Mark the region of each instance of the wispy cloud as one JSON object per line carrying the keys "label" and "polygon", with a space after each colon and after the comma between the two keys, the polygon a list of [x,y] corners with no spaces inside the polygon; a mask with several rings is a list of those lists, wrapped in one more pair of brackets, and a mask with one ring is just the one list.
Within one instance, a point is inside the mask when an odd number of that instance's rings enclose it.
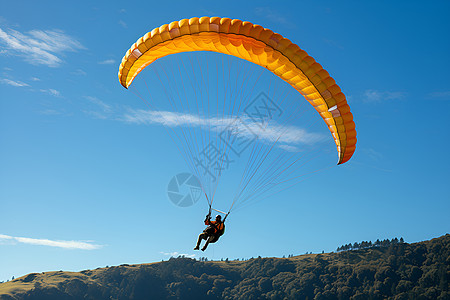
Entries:
{"label": "wispy cloud", "polygon": [[112,112],[112,110],[111,106],[102,101],[96,97],[92,96],[85,96],[84,98],[101,108],[102,111],[108,113]]}
{"label": "wispy cloud", "polygon": [[87,74],[84,70],[80,69],[78,69],[70,73],[72,74],[80,76],[86,76]]}
{"label": "wispy cloud", "polygon": [[45,109],[38,112],[43,115],[49,115],[49,116],[51,115],[56,116],[54,115],[59,115],[63,114],[62,112],[54,109]]}
{"label": "wispy cloud", "polygon": [[396,100],[403,99],[406,95],[405,93],[396,91],[392,92],[393,91],[383,91],[368,89],[370,90],[366,90],[363,94],[362,100],[367,103],[377,103],[390,100]]}
{"label": "wispy cloud", "polygon": [[[323,135],[315,133],[309,132],[305,129],[294,126],[280,125],[274,122],[264,128],[253,122],[245,124],[250,128],[250,130],[258,136],[258,139],[262,139],[264,141],[272,143],[278,140],[279,143],[300,144],[312,145],[322,141],[326,138]],[[284,145],[284,149],[287,150],[288,145]],[[287,151],[291,151],[294,149],[292,147]]]}
{"label": "wispy cloud", "polygon": [[177,251],[173,252],[159,252],[162,254],[166,256],[174,257],[183,256],[192,258],[195,257],[195,254],[190,254],[192,255],[176,252]]}
{"label": "wispy cloud", "polygon": [[90,116],[95,119],[99,119],[104,120],[108,119],[108,116],[100,112],[96,111],[87,110],[83,110],[83,111],[86,115]]}
{"label": "wispy cloud", "polygon": [[280,24],[285,25],[293,26],[292,22],[291,22],[284,16],[273,9],[268,7],[256,7],[255,10],[255,14],[266,18],[272,22]]}
{"label": "wispy cloud", "polygon": [[40,89],[41,92],[48,94],[55,97],[61,97],[61,93],[57,90],[53,89]]}
{"label": "wispy cloud", "polygon": [[116,61],[113,59],[106,59],[108,60],[104,60],[97,63],[100,64],[107,65],[111,64],[115,64]]}
{"label": "wispy cloud", "polygon": [[233,130],[233,134],[242,136],[251,139],[256,137],[260,140],[272,143],[278,140],[279,143],[294,144],[314,144],[323,140],[325,136],[315,133],[311,133],[301,128],[293,126],[283,126],[273,122],[266,126],[262,127],[258,124],[249,120],[244,117],[237,118],[233,117],[216,118],[216,117],[207,118],[189,114],[166,111],[134,110],[130,109],[129,112],[124,115],[123,120],[126,122],[140,124],[158,124],[171,127],[195,127],[206,128],[211,131],[220,132],[227,130]]}
{"label": "wispy cloud", "polygon": [[86,114],[97,119],[111,119],[128,123],[146,125],[159,125],[176,128],[175,127],[197,128],[201,130],[207,130],[211,132],[230,134],[251,140],[257,139],[262,142],[271,144],[276,142],[278,147],[290,152],[298,152],[302,150],[296,146],[303,145],[311,146],[328,139],[325,135],[308,131],[299,127],[279,124],[274,121],[268,122],[263,128],[259,123],[255,122],[244,116],[236,117],[237,116],[211,117],[206,117],[192,114],[167,111],[160,111],[136,109],[130,109],[122,115],[119,115],[113,107],[96,97],[90,96],[83,97],[91,103],[91,108],[83,111]]}
{"label": "wispy cloud", "polygon": [[28,87],[29,85],[23,82],[19,81],[15,81],[8,79],[0,79],[0,81],[1,83],[16,87]]}
{"label": "wispy cloud", "polygon": [[206,126],[211,122],[218,126],[224,126],[233,121],[227,118],[221,119],[221,124],[218,124],[219,119],[212,118],[208,120],[208,119],[199,117],[191,114],[166,111],[156,111],[137,109],[130,109],[128,113],[124,115],[124,120],[127,122],[141,124],[158,124],[171,127],[186,126]]}
{"label": "wispy cloud", "polygon": [[101,245],[92,244],[91,242],[81,241],[65,241],[57,240],[41,239],[21,237],[16,237],[0,234],[0,242],[6,243],[4,242],[20,243],[33,245],[37,245],[55,247],[67,249],[93,250],[98,249],[102,247]]}
{"label": "wispy cloud", "polygon": [[444,99],[450,99],[450,91],[442,91],[438,92],[434,92],[429,94],[428,96],[429,98]]}
{"label": "wispy cloud", "polygon": [[127,25],[124,21],[120,20],[119,19],[119,23],[118,21],[119,25],[121,25],[124,29],[125,27],[125,29],[129,27]]}
{"label": "wispy cloud", "polygon": [[84,98],[90,102],[93,106],[93,108],[91,104],[91,109],[87,110],[84,110],[84,113],[93,117],[97,119],[106,119],[115,113],[114,112],[112,108],[112,107],[96,97],[92,96],[85,96]]}
{"label": "wispy cloud", "polygon": [[379,152],[372,148],[362,148],[361,151],[364,152],[365,155],[369,157],[373,160],[378,161],[382,160],[383,156],[383,154]]}
{"label": "wispy cloud", "polygon": [[280,145],[279,148],[283,149],[289,152],[299,152],[302,150],[299,148],[294,146],[288,145],[282,144],[284,145]]}
{"label": "wispy cloud", "polygon": [[0,44],[3,44],[5,52],[2,54],[14,55],[18,55],[24,58],[28,62],[35,65],[46,65],[50,67],[58,67],[62,62],[60,56],[63,52],[74,51],[81,49],[85,49],[81,43],[60,30],[33,30],[26,33],[22,33],[18,31],[10,29],[6,29],[6,31],[0,29]]}
{"label": "wispy cloud", "polygon": [[344,50],[344,48],[341,44],[334,40],[330,39],[323,39],[324,42],[329,45],[333,47],[337,48],[341,50]]}

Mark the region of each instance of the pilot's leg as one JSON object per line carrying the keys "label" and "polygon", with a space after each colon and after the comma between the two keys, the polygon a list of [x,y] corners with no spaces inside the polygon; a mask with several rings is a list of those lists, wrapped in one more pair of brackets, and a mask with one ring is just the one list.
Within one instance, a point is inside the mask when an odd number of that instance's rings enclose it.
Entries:
{"label": "pilot's leg", "polygon": [[199,250],[199,247],[202,239],[207,239],[207,235],[205,233],[201,233],[198,237],[198,239],[196,247],[195,246],[194,250]]}
{"label": "pilot's leg", "polygon": [[205,251],[210,242],[214,239],[214,236],[213,235],[209,235],[207,239],[205,244],[201,250],[204,251]]}

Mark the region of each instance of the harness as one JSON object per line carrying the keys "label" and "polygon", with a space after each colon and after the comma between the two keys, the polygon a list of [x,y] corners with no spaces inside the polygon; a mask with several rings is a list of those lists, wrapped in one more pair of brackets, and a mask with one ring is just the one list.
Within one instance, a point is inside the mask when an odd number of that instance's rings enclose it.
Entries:
{"label": "harness", "polygon": [[[221,221],[221,222],[216,221],[215,223],[211,223],[211,221],[209,221],[209,224],[210,228],[214,228],[215,232],[213,233],[216,234],[220,236],[221,235],[223,235],[225,227],[224,222]],[[220,224],[221,225],[224,227],[221,229],[219,229]]]}
{"label": "harness", "polygon": [[[212,234],[215,238],[214,237],[214,242],[218,240],[218,238],[224,234],[225,230],[225,224],[224,224],[226,219],[229,214],[212,208],[210,204],[209,208],[209,212],[207,216],[207,218],[209,222],[209,227],[205,230],[206,232],[208,228],[212,228],[214,229],[214,233]],[[215,223],[211,223],[210,218],[211,214],[211,210],[214,210],[220,213],[226,214],[223,220],[224,221],[217,222],[219,221],[215,221]],[[219,229],[220,224],[222,225],[222,229]]]}
{"label": "harness", "polygon": [[[214,228],[216,232],[215,233],[219,235],[222,235],[224,231],[225,226],[223,222],[219,222],[215,221],[217,222],[211,225],[214,227]],[[221,229],[219,229],[220,224],[221,225],[224,227]]]}

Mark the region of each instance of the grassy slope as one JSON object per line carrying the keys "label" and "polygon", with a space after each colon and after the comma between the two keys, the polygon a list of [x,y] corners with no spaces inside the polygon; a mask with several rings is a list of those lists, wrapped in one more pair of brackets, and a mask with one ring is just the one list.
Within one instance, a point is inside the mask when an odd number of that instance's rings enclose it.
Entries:
{"label": "grassy slope", "polygon": [[[58,271],[38,273],[32,273],[15,279],[11,281],[0,284],[0,299],[8,298],[4,296],[10,296],[14,299],[31,290],[37,285],[46,288],[56,288],[57,290],[59,284],[69,281],[75,281],[79,280],[87,284],[99,284],[97,279],[103,277],[102,275],[112,268],[98,268],[94,270],[87,270],[79,272]],[[148,263],[150,264],[132,265],[123,265],[120,267],[132,270],[142,265],[151,265],[156,263]]]}
{"label": "grassy slope", "polygon": [[[178,262],[174,261],[137,265],[122,265],[117,267],[101,268],[76,272],[65,272],[61,271],[29,274],[8,282],[0,284],[0,299],[21,299],[23,295],[36,288],[53,289],[57,292],[64,285],[64,293],[70,293],[70,289],[79,290],[81,285],[83,288],[94,287],[92,291],[108,290],[114,293],[122,288],[121,283],[116,281],[117,273],[122,278],[130,278],[130,280],[137,278],[137,274],[143,270],[152,272],[157,276],[171,278],[166,272],[176,273],[179,266],[190,264],[188,270],[192,269],[192,276],[198,278],[205,272],[214,276],[224,274],[225,278],[238,277],[242,279],[251,278],[251,272],[260,272],[265,265],[256,259],[245,261],[233,261],[227,262],[223,261],[197,262],[190,260]],[[263,259],[263,261],[284,262],[294,265],[297,272],[310,269],[314,265],[324,261],[329,265],[340,267],[344,266],[372,268],[376,270],[380,265],[380,261],[386,261],[392,257],[392,253],[387,252],[387,248],[372,248],[363,250],[348,251],[337,253],[313,254],[302,255],[289,258],[279,258]],[[408,245],[411,249],[425,245],[429,248],[438,243],[449,245],[450,235],[446,235],[437,239]],[[233,284],[239,282],[234,280]]]}

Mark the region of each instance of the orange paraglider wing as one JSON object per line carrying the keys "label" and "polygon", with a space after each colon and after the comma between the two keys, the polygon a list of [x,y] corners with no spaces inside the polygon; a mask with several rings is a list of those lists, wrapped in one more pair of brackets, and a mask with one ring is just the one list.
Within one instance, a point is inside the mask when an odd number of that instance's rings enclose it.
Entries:
{"label": "orange paraglider wing", "polygon": [[195,51],[211,51],[235,56],[259,65],[274,73],[288,83],[305,97],[323,118],[332,134],[336,144],[339,158],[338,165],[347,162],[352,156],[356,147],[356,135],[355,124],[344,94],[326,70],[302,49],[291,41],[272,31],[261,26],[235,19],[215,17],[204,17],[200,18],[183,19],[154,29],[142,37],[128,50],[121,63],[118,74],[120,82],[127,89],[139,72],[159,58],[176,53]]}

